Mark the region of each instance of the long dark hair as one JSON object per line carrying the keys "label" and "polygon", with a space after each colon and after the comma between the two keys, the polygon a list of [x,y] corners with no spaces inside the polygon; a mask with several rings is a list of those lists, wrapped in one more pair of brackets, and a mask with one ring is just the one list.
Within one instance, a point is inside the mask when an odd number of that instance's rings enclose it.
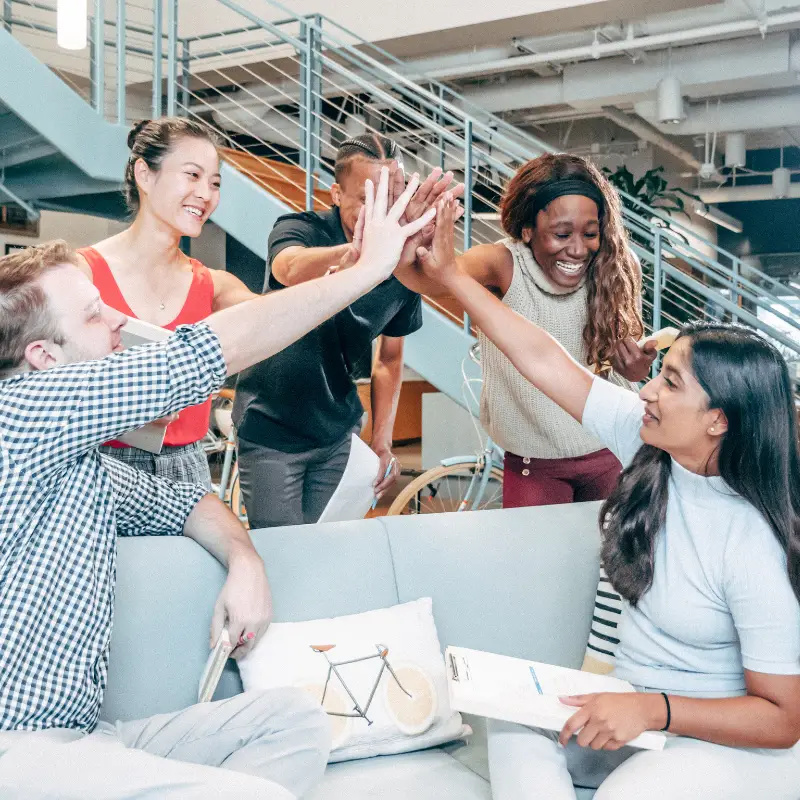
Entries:
{"label": "long dark hair", "polygon": [[[691,341],[691,365],[693,373],[709,398],[709,408],[721,410],[727,418],[728,430],[721,438],[718,455],[719,471],[726,484],[758,510],[770,526],[787,556],[788,575],[795,594],[800,601],[800,456],[793,390],[786,363],[776,348],[752,330],[736,325],[694,323],[683,328],[680,337]],[[624,471],[615,490],[601,508],[600,521],[603,532],[602,557],[606,573],[617,592],[634,606],[653,583],[655,540],[665,521],[671,461],[669,454],[658,448],[644,444]]]}
{"label": "long dark hair", "polygon": [[564,179],[577,178],[594,185],[604,197],[604,208],[600,208],[600,246],[589,267],[587,278],[587,320],[583,333],[589,365],[601,367],[609,361],[618,342],[630,336],[638,340],[644,330],[639,309],[639,298],[641,294],[641,270],[629,246],[627,234],[623,224],[619,196],[604,175],[588,160],[576,155],[545,153],[523,165],[509,182],[501,200],[501,223],[505,232],[517,241],[522,240],[524,227],[535,228],[535,219],[531,212],[537,192],[545,185]]}

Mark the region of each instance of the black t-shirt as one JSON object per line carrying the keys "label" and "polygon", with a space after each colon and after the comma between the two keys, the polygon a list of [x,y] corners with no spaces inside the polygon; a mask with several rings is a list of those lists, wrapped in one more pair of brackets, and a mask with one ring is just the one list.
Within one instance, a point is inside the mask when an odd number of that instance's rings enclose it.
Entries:
{"label": "black t-shirt", "polygon": [[[422,325],[421,298],[391,277],[293,344],[274,356],[242,372],[237,385],[234,417],[239,437],[289,454],[329,445],[344,437],[359,421],[363,410],[352,375],[356,361],[371,349],[372,341],[380,335],[402,337],[419,329]],[[340,220],[338,207],[323,213],[306,212],[289,214],[278,219],[269,237],[268,250],[269,266],[282,250],[291,246],[316,247],[338,246],[347,242]],[[277,291],[285,287],[274,278],[269,269],[264,291]]]}

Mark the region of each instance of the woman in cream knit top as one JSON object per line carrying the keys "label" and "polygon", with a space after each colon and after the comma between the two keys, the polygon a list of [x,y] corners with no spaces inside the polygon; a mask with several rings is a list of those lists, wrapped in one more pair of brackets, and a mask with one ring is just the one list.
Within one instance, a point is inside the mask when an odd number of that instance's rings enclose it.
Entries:
{"label": "woman in cream knit top", "polygon": [[[523,457],[546,459],[575,458],[601,450],[604,446],[578,423],[521,376],[511,363],[491,341],[479,332],[484,383],[481,399],[481,423],[496,442],[507,451]],[[553,283],[535,260],[529,245],[506,238],[500,243],[512,253],[513,273],[509,287],[502,299],[504,304],[538,326],[550,332],[579,363],[588,364],[587,350],[581,335],[585,324],[587,289],[585,276],[575,288],[565,288]]]}
{"label": "woman in cream knit top", "polygon": [[[634,343],[643,333],[640,311],[641,277],[639,267],[627,244],[616,193],[599,171],[586,159],[564,154],[545,154],[523,165],[508,185],[501,204],[501,221],[509,237],[497,243],[473,247],[458,259],[463,270],[499,295],[505,305],[550,333],[577,361],[617,383],[642,380],[647,376],[656,351],[643,351]],[[505,449],[504,507],[603,499],[612,491],[620,471],[620,463],[599,441],[519,375],[507,358],[481,335],[484,382],[481,404],[481,420],[489,435]],[[435,296],[443,291],[415,265],[399,268],[395,275],[411,289]]]}

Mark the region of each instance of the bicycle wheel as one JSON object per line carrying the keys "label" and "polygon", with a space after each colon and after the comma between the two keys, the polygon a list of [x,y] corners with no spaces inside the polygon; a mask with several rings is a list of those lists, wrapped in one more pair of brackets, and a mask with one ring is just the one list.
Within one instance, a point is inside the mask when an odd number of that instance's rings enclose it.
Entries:
{"label": "bicycle wheel", "polygon": [[[471,510],[475,497],[472,497],[466,508],[460,508],[464,499],[477,467],[475,460],[443,466],[437,466],[427,471],[414,480],[400,492],[388,511],[388,515],[443,513],[457,512],[461,510]],[[486,487],[477,505],[475,510],[498,509],[502,506],[503,469],[493,467]],[[479,475],[475,481],[481,480]]]}
{"label": "bicycle wheel", "polygon": [[435,686],[430,676],[415,664],[403,663],[392,668],[397,680],[389,673],[384,674],[384,704],[389,717],[403,734],[411,736],[421,734],[433,725],[438,708],[438,698]]}

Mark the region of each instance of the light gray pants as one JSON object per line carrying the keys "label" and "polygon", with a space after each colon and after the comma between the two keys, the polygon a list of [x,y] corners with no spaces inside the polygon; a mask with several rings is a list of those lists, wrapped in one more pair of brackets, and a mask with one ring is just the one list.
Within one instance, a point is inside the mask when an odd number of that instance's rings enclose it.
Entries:
{"label": "light gray pants", "polygon": [[341,480],[349,457],[351,445],[351,433],[359,434],[360,426],[339,441],[329,446],[296,453],[286,453],[239,438],[237,445],[240,484],[250,529],[316,523]]}
{"label": "light gray pants", "polygon": [[800,796],[800,745],[792,750],[765,750],[732,748],[684,737],[669,737],[663,752],[623,748],[618,751],[597,751],[578,746],[573,738],[564,749],[557,742],[558,733],[488,719],[488,745],[490,774],[493,800],[576,800],[574,785],[597,789],[594,800],[776,800],[798,800]]}
{"label": "light gray pants", "polygon": [[330,726],[328,717],[306,692],[291,688],[241,694],[228,700],[191,706],[184,710],[132,722],[102,723],[89,736],[65,728],[38,732],[0,732],[0,796],[5,800],[122,800],[145,798],[149,800],[290,800],[301,797],[321,779],[330,750]]}

